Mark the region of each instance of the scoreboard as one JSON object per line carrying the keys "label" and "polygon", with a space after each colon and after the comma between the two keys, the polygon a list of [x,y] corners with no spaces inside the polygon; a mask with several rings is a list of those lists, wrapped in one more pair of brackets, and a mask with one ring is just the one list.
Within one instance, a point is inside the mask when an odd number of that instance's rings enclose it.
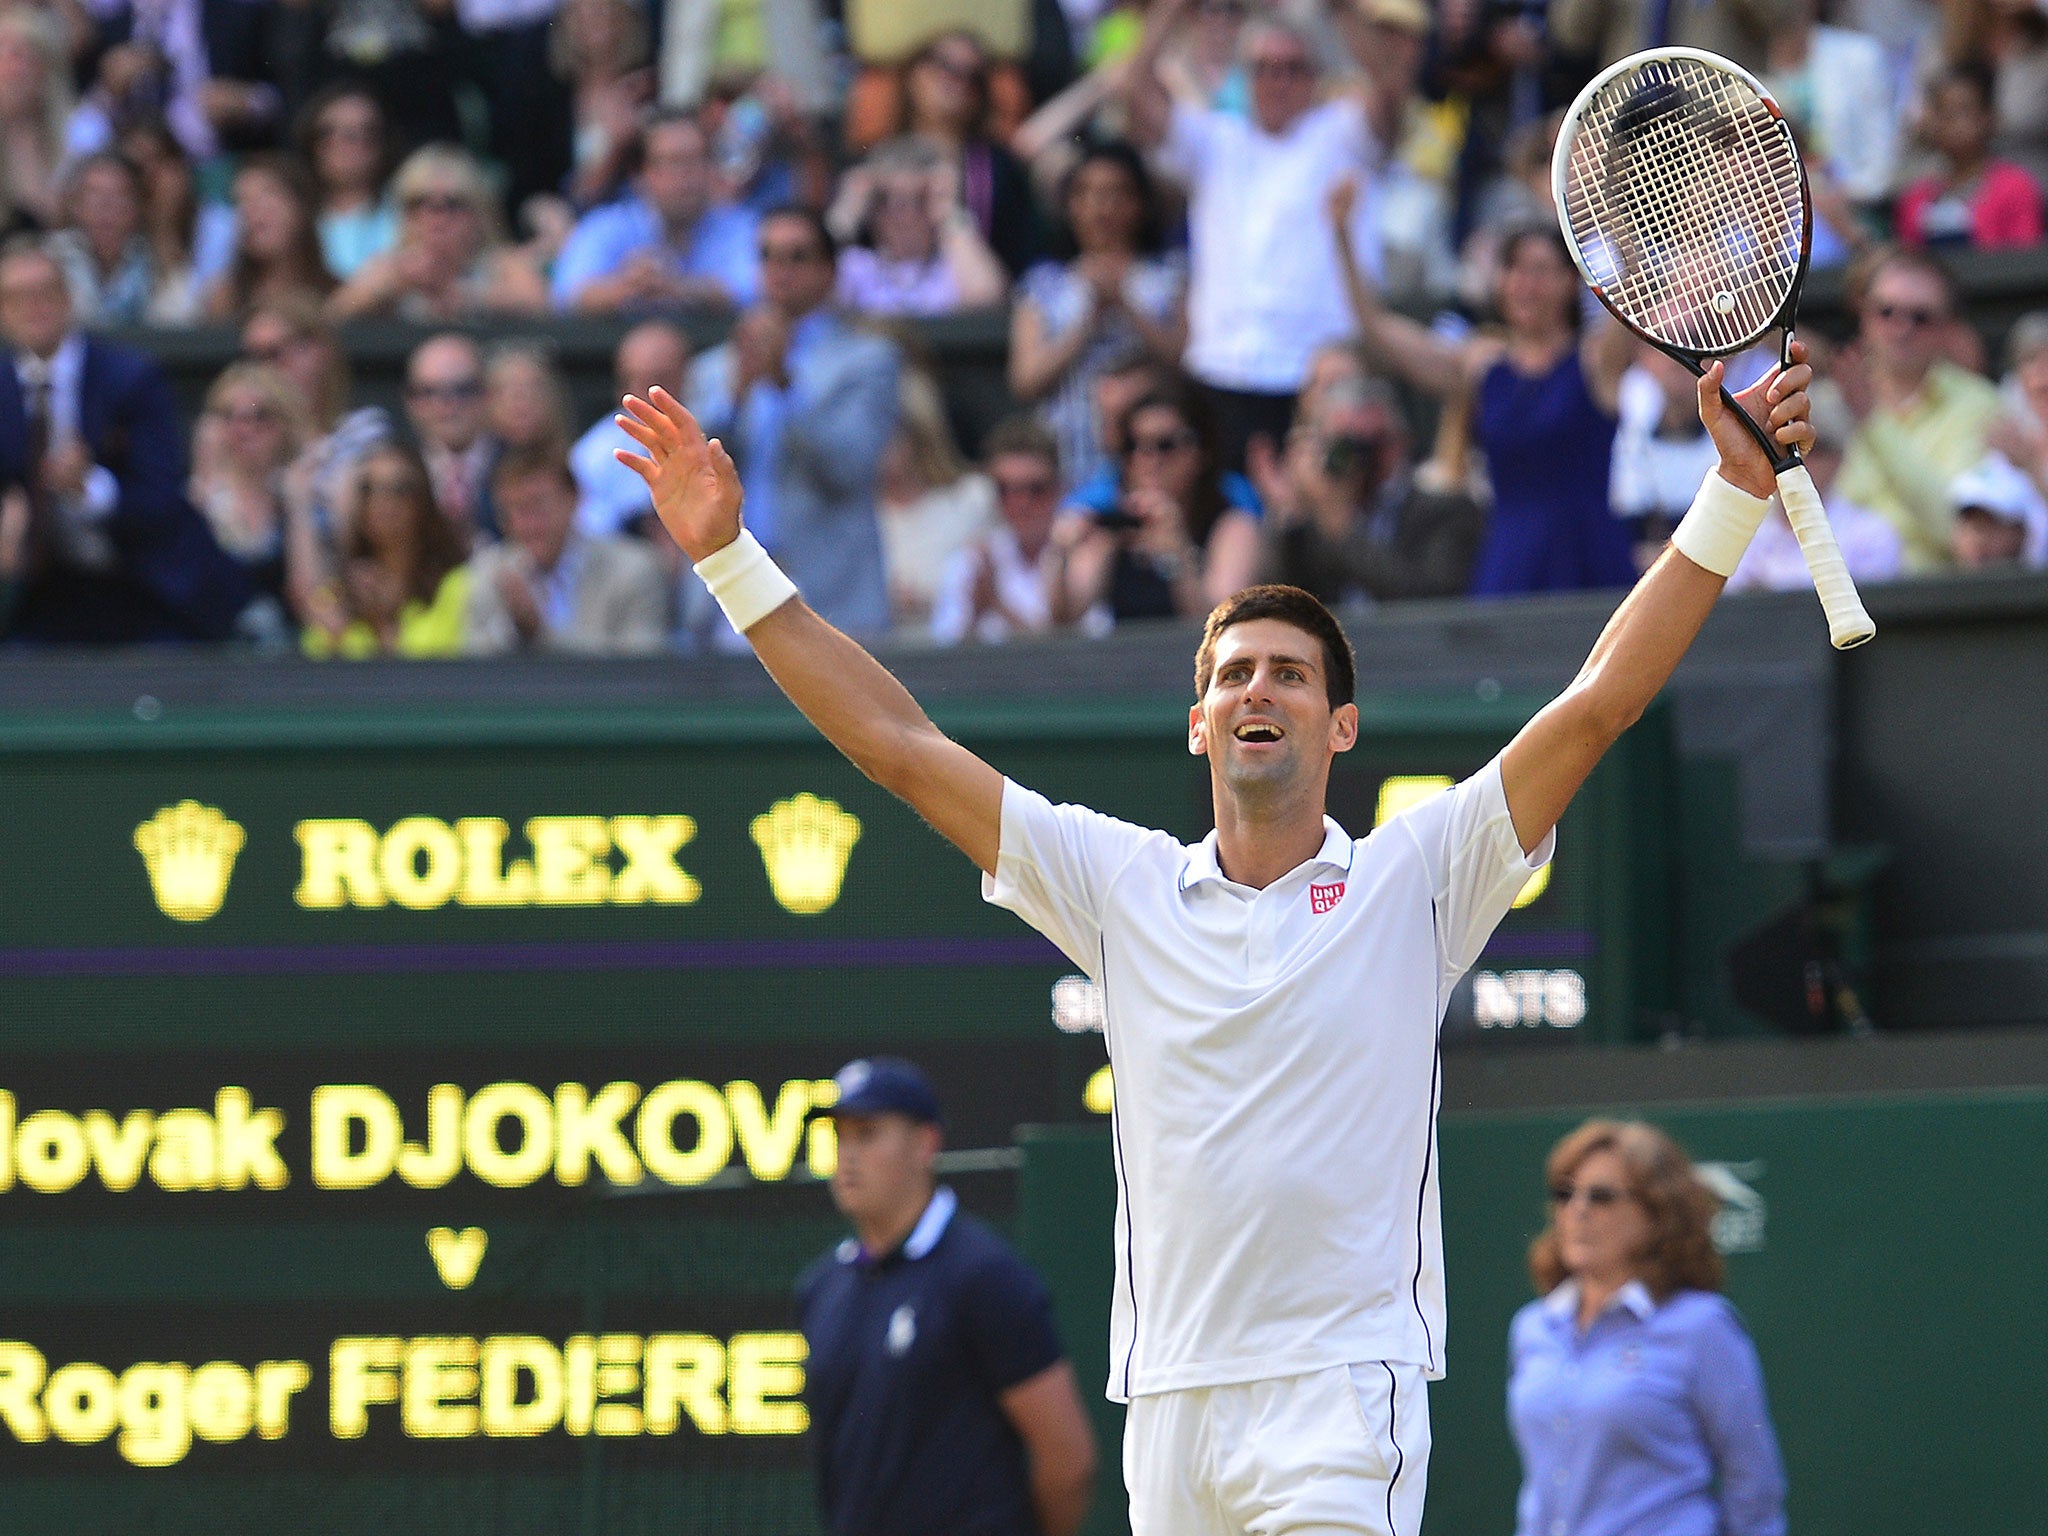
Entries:
{"label": "scoreboard", "polygon": [[[806,1121],[848,1058],[886,1050],[919,1059],[939,1086],[962,1199],[1001,1224],[1013,1214],[1007,1152],[1017,1124],[1094,1119],[1112,1097],[1093,987],[1046,941],[983,900],[969,864],[779,706],[444,713],[240,711],[118,724],[16,719],[0,729],[0,1412],[0,1526],[42,1533],[814,1531],[793,1279],[843,1234],[819,1180],[833,1165],[831,1124]],[[1452,1008],[1448,1044],[1623,1038],[1668,983],[1661,894],[1668,746],[1655,713],[1599,771],[1561,830],[1557,861],[1528,889]],[[940,722],[1021,783],[1195,840],[1210,825],[1206,766],[1186,755],[1184,699],[1053,706],[1010,701],[955,707]],[[1332,812],[1354,833],[1487,762],[1535,701],[1367,700],[1363,738],[1333,779]]]}

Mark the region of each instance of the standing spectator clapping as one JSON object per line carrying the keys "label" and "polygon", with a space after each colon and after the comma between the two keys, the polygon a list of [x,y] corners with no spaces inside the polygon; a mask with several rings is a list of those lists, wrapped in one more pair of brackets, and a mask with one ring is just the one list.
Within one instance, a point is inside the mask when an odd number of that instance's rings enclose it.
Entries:
{"label": "standing spectator clapping", "polygon": [[1004,271],[961,202],[957,167],[932,144],[911,137],[887,142],[845,175],[827,220],[842,245],[838,284],[838,301],[853,311],[886,316],[934,316],[999,304],[1008,285]]}
{"label": "standing spectator clapping", "polygon": [[1186,10],[1186,0],[1157,0],[1127,77],[1135,133],[1188,188],[1190,239],[1188,370],[1209,390],[1219,423],[1224,468],[1240,469],[1252,435],[1283,440],[1311,354],[1347,329],[1339,258],[1323,213],[1328,192],[1338,182],[1369,179],[1381,156],[1362,101],[1351,93],[1318,102],[1320,65],[1303,33],[1264,16],[1246,25],[1242,45],[1251,83],[1251,111],[1248,117],[1168,99],[1155,73],[1155,59]]}
{"label": "standing spectator clapping", "polygon": [[1186,341],[1185,275],[1179,263],[1162,258],[1161,210],[1144,159],[1127,143],[1109,142],[1084,150],[1064,180],[1061,201],[1064,229],[1075,250],[1071,259],[1035,265],[1019,282],[1011,316],[1009,367],[1010,390],[1021,401],[1039,403],[1039,417],[1055,435],[1068,478],[1076,483],[1090,478],[1105,462],[1095,404],[1096,378],[1110,360],[1142,353],[1163,364],[1176,364]]}
{"label": "standing spectator clapping", "polygon": [[941,644],[957,644],[971,636],[989,644],[1050,629],[1066,551],[1051,538],[1060,503],[1062,480],[1056,441],[1042,425],[1025,416],[999,423],[984,445],[984,464],[1001,519],[998,524],[953,554],[942,576],[932,613],[931,636]]}
{"label": "standing spectator clapping", "polygon": [[546,307],[546,290],[538,271],[520,252],[505,243],[496,199],[476,162],[463,150],[450,145],[429,145],[409,155],[393,179],[392,189],[402,215],[398,246],[368,261],[329,301],[331,315],[339,321],[371,315],[390,315],[420,323],[445,322],[490,313],[538,313]]}
{"label": "standing spectator clapping", "polygon": [[1717,1200],[1677,1144],[1648,1124],[1591,1120],[1560,1140],[1546,1163],[1552,1219],[1531,1247],[1529,1266],[1539,1298],[1517,1312],[1510,1330],[1509,1418],[1523,1465],[1515,1536],[1552,1536],[1556,1531],[1713,1532],[1723,1536],[1783,1536],[1784,1474],[1765,1397],[1761,1364],[1738,1313],[1720,1294],[1724,1266],[1709,1234]]}
{"label": "standing spectator clapping", "polygon": [[[889,626],[886,571],[875,507],[876,470],[896,421],[898,356],[891,342],[854,328],[833,306],[837,250],[829,229],[813,210],[793,205],[765,213],[758,228],[763,298],[739,318],[727,342],[696,360],[690,381],[690,408],[706,432],[721,437],[736,466],[749,506],[749,527],[774,556],[815,611],[846,633],[873,633]],[[683,621],[694,638],[729,647],[741,643],[719,617],[701,583],[691,577]]]}

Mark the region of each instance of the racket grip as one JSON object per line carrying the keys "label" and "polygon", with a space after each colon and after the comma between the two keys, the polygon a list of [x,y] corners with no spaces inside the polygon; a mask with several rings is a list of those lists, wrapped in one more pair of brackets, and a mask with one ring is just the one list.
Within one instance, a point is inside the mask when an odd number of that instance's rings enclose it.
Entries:
{"label": "racket grip", "polygon": [[1837,649],[1847,650],[1871,640],[1876,631],[1844,562],[1821,499],[1804,465],[1795,465],[1779,473],[1777,481],[1784,510],[1802,550],[1829,626],[1831,643]]}

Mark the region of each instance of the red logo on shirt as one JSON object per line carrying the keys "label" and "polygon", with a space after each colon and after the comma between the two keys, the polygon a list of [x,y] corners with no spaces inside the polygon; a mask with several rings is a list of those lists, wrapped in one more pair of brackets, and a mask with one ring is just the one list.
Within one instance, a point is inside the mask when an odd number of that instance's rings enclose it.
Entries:
{"label": "red logo on shirt", "polygon": [[1340,882],[1332,885],[1322,885],[1312,884],[1309,888],[1312,912],[1317,915],[1326,914],[1335,908],[1342,899],[1345,889],[1345,883]]}

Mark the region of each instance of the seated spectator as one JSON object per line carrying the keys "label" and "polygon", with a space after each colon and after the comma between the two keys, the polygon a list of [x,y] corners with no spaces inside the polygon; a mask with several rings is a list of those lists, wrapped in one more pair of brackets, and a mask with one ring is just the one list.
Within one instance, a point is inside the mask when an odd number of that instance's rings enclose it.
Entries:
{"label": "seated spectator", "polygon": [[463,535],[436,507],[424,466],[415,452],[399,443],[382,443],[361,458],[356,513],[345,535],[342,566],[336,579],[316,589],[301,617],[303,649],[313,658],[444,657],[460,654],[470,585]]}
{"label": "seated spectator", "polygon": [[1955,513],[1950,535],[1954,565],[1964,571],[2039,569],[2048,563],[2048,505],[2034,483],[2000,454],[1990,453],[1962,474],[1949,486],[1949,498]]}
{"label": "seated spectator", "polygon": [[964,463],[947,422],[944,401],[934,376],[922,369],[905,367],[899,377],[899,423],[882,456],[877,473],[876,492],[893,622],[897,627],[923,629],[928,625],[941,576],[956,551],[992,526],[996,511],[989,481]]}
{"label": "seated spectator", "polygon": [[221,202],[200,202],[193,165],[175,136],[159,119],[140,121],[121,134],[119,152],[139,169],[143,183],[145,228],[166,291],[189,295],[189,314],[196,317],[204,289],[232,264],[239,227],[232,207]]}
{"label": "seated spectator", "polygon": [[1006,275],[973,222],[961,208],[956,168],[925,140],[897,139],[878,147],[864,163],[848,172],[826,220],[844,245],[839,266],[838,302],[853,310],[884,316],[933,316],[999,304],[1007,286]]}
{"label": "seated spectator", "polygon": [[1991,72],[1979,63],[1950,65],[1937,79],[1929,93],[1920,131],[1940,156],[1941,169],[1910,184],[1900,196],[1897,212],[1897,235],[1908,246],[1987,250],[2038,245],[2043,237],[2043,196],[2041,187],[2021,167],[1988,155],[1994,127]]}
{"label": "seated spectator", "polygon": [[24,232],[56,227],[61,221],[61,169],[67,152],[66,126],[72,110],[71,74],[58,10],[18,4],[0,11],[0,146],[0,240]]}
{"label": "seated spectator", "polygon": [[1258,558],[1259,537],[1257,516],[1227,497],[1216,429],[1200,397],[1184,390],[1145,395],[1125,412],[1120,430],[1125,445],[1116,504],[1108,510],[1068,514],[1056,535],[1067,548],[1063,586],[1054,612],[1061,623],[1085,619],[1093,628],[1145,618],[1198,616],[1251,582]]}
{"label": "seated spectator", "polygon": [[652,119],[637,138],[630,196],[585,213],[570,235],[554,271],[551,294],[556,308],[585,313],[608,313],[687,305],[727,307],[752,302],[758,285],[754,219],[747,212],[717,199],[709,143],[701,123],[692,113],[664,112]]}
{"label": "seated spectator", "polygon": [[1038,257],[1043,242],[1027,170],[1005,146],[1009,129],[1022,115],[998,110],[997,74],[980,40],[967,31],[946,31],[931,37],[903,66],[891,111],[863,110],[860,100],[849,101],[847,141],[860,151],[905,134],[929,141],[956,168],[964,208],[1008,274],[1021,273]]}
{"label": "seated spectator", "polygon": [[1009,369],[1010,390],[1022,402],[1038,402],[1040,418],[1054,434],[1070,477],[1077,482],[1091,479],[1105,463],[1099,444],[1101,433],[1094,406],[1095,379],[1110,361],[1142,353],[1169,365],[1177,362],[1186,340],[1185,275],[1179,263],[1162,257],[1161,214],[1144,158],[1128,145],[1112,141],[1085,150],[1067,176],[1060,201],[1065,235],[1075,252],[1068,260],[1035,265],[1019,282],[1011,315]]}
{"label": "seated spectator", "polygon": [[[836,250],[831,234],[815,212],[795,205],[763,215],[759,231],[763,299],[741,316],[727,342],[698,359],[692,371],[689,405],[708,434],[721,437],[734,458],[746,495],[749,525],[816,612],[849,634],[886,629],[889,617],[886,571],[874,499],[878,462],[896,424],[898,357],[892,343],[852,327],[830,304],[836,283]],[[700,582],[686,579],[685,629],[716,645],[745,645],[722,625]]]}
{"label": "seated spectator", "polygon": [[484,431],[497,445],[498,455],[526,451],[567,456],[570,429],[567,388],[546,343],[509,341],[494,344],[483,359]]}
{"label": "seated spectator", "polygon": [[1645,343],[1620,381],[1610,497],[1613,514],[1629,526],[1637,571],[1646,571],[1663,549],[1675,524],[1690,508],[1705,475],[1718,463],[1718,453],[1699,418],[1696,381],[1690,370]]}
{"label": "seated spectator", "polygon": [[489,503],[489,475],[502,448],[487,430],[484,405],[485,389],[482,352],[473,339],[453,332],[430,337],[415,348],[408,361],[405,391],[407,418],[419,445],[438,509],[461,532],[466,546],[497,527]]}
{"label": "seated spectator", "polygon": [[1945,569],[1951,562],[1949,483],[1984,454],[1988,433],[2001,412],[1996,386],[1940,356],[1945,331],[1954,318],[1957,301],[1952,277],[1932,257],[1908,250],[1892,249],[1879,254],[1865,270],[1857,312],[1869,408],[1847,450],[1838,482],[1840,495],[1885,517],[1902,535],[1906,573]]}
{"label": "seated spectator", "polygon": [[167,279],[160,275],[151,241],[143,231],[143,186],[138,169],[116,152],[98,152],[75,161],[68,175],[70,224],[51,237],[51,248],[63,263],[79,322],[93,328],[188,322],[194,316],[195,296],[189,267]]}
{"label": "seated spectator", "polygon": [[243,570],[225,555],[185,496],[186,439],[169,384],[149,358],[76,331],[61,264],[32,237],[19,237],[0,252],[0,487],[20,486],[30,509],[11,636],[43,643],[117,644],[229,637],[253,595]]}
{"label": "seated spectator", "polygon": [[1471,431],[1482,451],[1493,494],[1492,515],[1474,568],[1472,593],[1484,596],[1631,585],[1636,576],[1627,527],[1613,513],[1610,496],[1620,381],[1639,348],[1633,336],[1607,317],[1585,321],[1578,275],[1555,222],[1520,225],[1503,238],[1493,300],[1500,330],[1454,340],[1387,308],[1350,253],[1348,184],[1332,201],[1353,307],[1368,355],[1412,386],[1445,401],[1449,411],[1469,411]]}
{"label": "seated spectator", "polygon": [[347,282],[368,261],[393,249],[399,238],[399,214],[385,194],[389,152],[384,114],[374,93],[362,85],[342,84],[321,91],[300,114],[299,153],[311,170],[318,197],[317,231],[326,267],[336,279]]}
{"label": "seated spectator", "polygon": [[243,362],[230,365],[210,386],[195,434],[190,499],[206,519],[220,548],[245,568],[256,591],[270,597],[281,630],[286,610],[287,512],[286,474],[313,436],[313,420],[302,395],[280,371],[262,364]]}
{"label": "seated spectator", "polygon": [[1486,511],[1466,492],[1421,490],[1409,470],[1409,434],[1393,391],[1381,379],[1360,377],[1331,384],[1313,414],[1306,415],[1291,432],[1283,460],[1261,449],[1265,507],[1261,579],[1303,587],[1328,604],[1462,595],[1469,587],[1473,562],[1486,526]]}
{"label": "seated spectator", "polygon": [[264,153],[243,158],[232,183],[239,230],[231,266],[209,286],[202,308],[214,319],[243,319],[258,302],[278,300],[295,293],[324,299],[336,289],[321,252],[315,199],[310,176],[298,161],[282,154]]}
{"label": "seated spectator", "polygon": [[422,323],[442,323],[489,313],[538,313],[546,308],[546,290],[537,267],[503,241],[497,201],[475,161],[465,151],[450,145],[429,145],[410,154],[393,179],[392,189],[402,216],[398,246],[366,262],[329,302],[331,316],[338,320],[381,314]]}
{"label": "seated spectator", "polygon": [[931,636],[937,643],[951,645],[972,637],[985,643],[998,643],[1017,635],[1049,630],[1066,550],[1050,538],[1060,503],[1061,481],[1056,440],[1041,424],[1025,416],[999,423],[985,443],[983,461],[1002,521],[953,553],[944,570],[932,609]]}
{"label": "seated spectator", "polygon": [[563,457],[545,450],[521,449],[500,459],[493,473],[493,491],[505,537],[473,555],[464,646],[470,654],[502,654],[521,650],[596,655],[650,654],[662,650],[668,638],[670,582],[660,559],[644,540],[614,536],[588,537],[576,528],[576,486]]}
{"label": "seated spectator", "polygon": [[649,12],[634,0],[565,0],[550,42],[551,65],[569,85],[574,123],[571,172],[566,192],[575,209],[588,209],[612,200],[621,190],[640,139],[639,117],[654,91],[654,74],[649,66]]}
{"label": "seated spectator", "polygon": [[425,143],[458,141],[464,130],[456,98],[456,57],[465,40],[460,25],[450,25],[447,0],[334,0],[321,8],[325,18],[324,47],[329,68],[370,88],[384,108],[394,145],[405,149]]}
{"label": "seated spectator", "polygon": [[617,461],[614,449],[638,451],[637,446],[615,422],[616,402],[629,394],[645,399],[656,385],[683,400],[693,352],[686,335],[672,321],[643,320],[621,338],[614,355],[613,403],[570,449],[569,462],[578,486],[577,528],[585,536],[595,538],[621,534],[643,535],[672,567],[680,561],[680,551],[654,518],[646,483],[633,471]]}
{"label": "seated spectator", "polygon": [[2009,372],[2000,389],[2005,412],[1988,434],[1988,444],[2030,475],[2048,495],[2048,310],[2037,310],[2019,318],[2007,339]]}
{"label": "seated spectator", "polygon": [[[1140,347],[1108,358],[1095,379],[1091,395],[1098,431],[1095,472],[1084,480],[1071,484],[1063,505],[1086,514],[1113,512],[1122,495],[1122,469],[1126,446],[1122,433],[1126,413],[1138,400],[1154,394],[1180,394],[1192,388],[1190,379],[1176,366],[1160,362]],[[1226,470],[1221,477],[1225,502],[1257,513],[1261,509],[1257,493],[1246,475]]]}
{"label": "seated spectator", "polygon": [[299,295],[258,305],[242,329],[241,356],[247,362],[276,370],[293,392],[308,421],[309,439],[285,476],[284,490],[287,512],[286,576],[290,610],[300,613],[313,589],[333,579],[341,564],[342,531],[353,515],[358,461],[369,448],[392,437],[394,428],[386,412],[374,405],[350,409],[351,379],[342,347],[311,296]]}
{"label": "seated spectator", "polygon": [[[1811,417],[1816,439],[1804,456],[1848,571],[1859,585],[1891,581],[1901,573],[1902,547],[1898,532],[1884,519],[1841,494],[1837,483],[1844,450],[1855,432],[1854,418],[1834,381],[1822,379],[1810,386]],[[1774,498],[1761,526],[1727,583],[1727,590],[1811,590],[1814,581],[1779,499]]]}
{"label": "seated spectator", "polygon": [[[1167,99],[1153,64],[1185,7],[1182,0],[1158,0],[1128,75],[1135,134],[1188,189],[1190,263],[1186,368],[1208,391],[1219,420],[1224,467],[1242,468],[1249,439],[1261,433],[1274,443],[1284,440],[1310,355],[1347,331],[1341,267],[1325,213],[1329,192],[1340,181],[1370,174],[1379,155],[1363,101],[1354,92],[1319,101],[1320,61],[1302,30],[1266,15],[1245,26],[1243,48],[1252,84],[1252,111],[1247,118]],[[1361,213],[1355,237],[1364,242],[1370,232]]]}

